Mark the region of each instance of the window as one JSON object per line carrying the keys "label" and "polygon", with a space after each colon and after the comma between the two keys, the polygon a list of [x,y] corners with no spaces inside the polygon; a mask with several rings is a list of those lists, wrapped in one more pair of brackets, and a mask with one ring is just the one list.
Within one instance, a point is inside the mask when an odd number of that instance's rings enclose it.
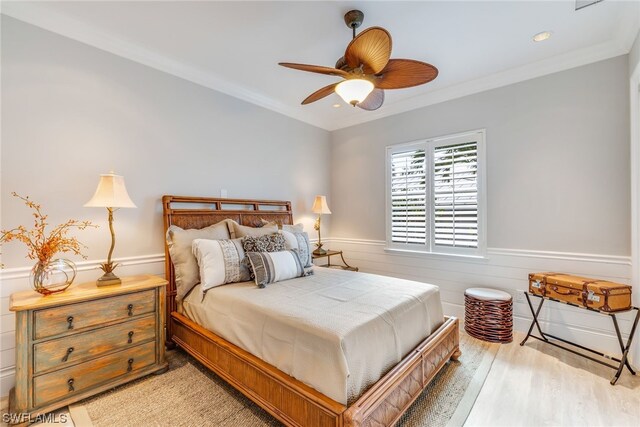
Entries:
{"label": "window", "polygon": [[387,147],[387,247],[391,249],[475,256],[483,256],[486,246],[485,237],[484,130],[466,133]]}

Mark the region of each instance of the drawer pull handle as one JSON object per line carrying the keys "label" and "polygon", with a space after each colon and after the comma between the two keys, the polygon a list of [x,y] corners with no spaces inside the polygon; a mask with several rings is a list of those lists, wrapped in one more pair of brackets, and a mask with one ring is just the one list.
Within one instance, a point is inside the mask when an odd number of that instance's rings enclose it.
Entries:
{"label": "drawer pull handle", "polygon": [[133,316],[133,304],[129,304],[127,307],[128,311],[128,315],[131,316]]}
{"label": "drawer pull handle", "polygon": [[132,365],[134,361],[133,357],[132,359],[131,357],[128,361],[128,365],[127,372],[133,371],[132,370]]}
{"label": "drawer pull handle", "polygon": [[62,358],[62,362],[67,362],[68,359],[70,354],[74,351],[74,347],[69,347],[66,352],[65,356]]}
{"label": "drawer pull handle", "polygon": [[69,392],[73,392],[75,391],[74,386],[74,379],[72,378],[68,380],[67,383],[69,387],[68,390]]}
{"label": "drawer pull handle", "polygon": [[132,342],[132,338],[134,334],[134,331],[130,331],[129,333],[128,331],[128,341],[127,341],[130,345]]}
{"label": "drawer pull handle", "polygon": [[70,316],[67,318],[68,328],[70,330],[74,328],[73,324],[74,318],[73,316]]}

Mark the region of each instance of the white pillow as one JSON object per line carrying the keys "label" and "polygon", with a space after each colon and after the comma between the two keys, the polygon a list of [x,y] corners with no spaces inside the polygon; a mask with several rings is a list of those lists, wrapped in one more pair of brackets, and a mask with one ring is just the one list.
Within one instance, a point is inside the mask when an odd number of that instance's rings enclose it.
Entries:
{"label": "white pillow", "polygon": [[278,252],[248,252],[247,256],[251,264],[253,273],[255,277],[255,282],[258,287],[263,288],[268,284],[303,276],[308,274],[305,270],[296,252],[294,251],[280,251]]}
{"label": "white pillow", "polygon": [[290,231],[284,229],[279,232],[284,236],[286,248],[288,250],[296,250],[303,265],[306,268],[313,266],[312,259],[312,252],[308,234],[306,232]]}
{"label": "white pillow", "polygon": [[242,245],[242,239],[221,240],[195,239],[192,244],[193,253],[197,260],[199,267],[201,288],[203,292],[214,287],[226,284],[250,280],[250,274],[247,266],[244,261],[245,255]]}

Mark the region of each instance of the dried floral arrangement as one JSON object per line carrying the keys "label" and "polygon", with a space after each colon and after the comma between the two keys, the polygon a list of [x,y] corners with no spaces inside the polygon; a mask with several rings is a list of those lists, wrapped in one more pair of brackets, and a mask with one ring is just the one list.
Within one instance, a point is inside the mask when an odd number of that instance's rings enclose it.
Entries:
{"label": "dried floral arrangement", "polygon": [[[80,252],[87,247],[80,243],[76,237],[69,237],[68,234],[71,229],[85,230],[88,227],[99,227],[88,221],[81,221],[72,219],[55,227],[47,234],[46,229],[49,224],[47,223],[48,216],[42,213],[41,206],[30,199],[13,192],[12,195],[22,200],[27,207],[33,210],[34,224],[34,228],[30,230],[21,225],[15,228],[8,230],[0,230],[0,244],[15,241],[23,242],[27,246],[28,252],[27,256],[29,259],[36,260],[41,263],[48,263],[56,253],[72,253],[86,259],[87,257]],[[0,267],[4,267],[1,263]]]}

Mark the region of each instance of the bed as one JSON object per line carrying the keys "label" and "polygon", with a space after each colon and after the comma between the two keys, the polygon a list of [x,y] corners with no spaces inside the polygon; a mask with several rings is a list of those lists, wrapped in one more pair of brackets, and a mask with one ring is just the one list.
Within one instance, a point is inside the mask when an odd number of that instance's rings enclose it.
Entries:
{"label": "bed", "polygon": [[[438,292],[408,281],[402,284],[407,288],[404,306],[399,301],[396,315],[383,306],[387,322],[393,316],[412,315],[423,329],[425,338],[416,340],[416,331],[406,327],[399,331],[383,322],[377,326],[367,317],[381,307],[358,314],[361,324],[366,324],[372,334],[387,326],[389,339],[400,342],[394,347],[385,345],[398,354],[393,358],[385,358],[379,353],[371,362],[379,372],[356,372],[357,363],[345,366],[340,354],[332,349],[329,336],[326,346],[316,338],[334,327],[318,316],[309,324],[299,326],[301,316],[294,303],[269,321],[273,342],[263,347],[256,344],[265,335],[253,336],[242,312],[253,312],[260,320],[273,311],[273,306],[284,298],[316,298],[322,310],[337,315],[349,299],[359,303],[384,296],[385,289],[380,281],[401,281],[396,279],[364,274],[331,270],[317,271],[317,275],[279,283],[271,289],[258,289],[249,283],[226,285],[216,289],[216,299],[208,295],[203,299],[195,289],[178,307],[173,268],[168,251],[166,266],[169,283],[167,307],[167,346],[179,346],[286,425],[297,426],[342,426],[393,425],[446,362],[459,357],[458,319],[452,317],[444,318],[433,297]],[[292,224],[291,202],[163,196],[164,231],[171,225],[187,228],[201,228],[229,218],[243,225],[258,226],[265,220],[285,224]],[[306,358],[315,357],[313,364],[321,367],[316,371],[327,373],[313,378],[313,369],[300,370],[293,356],[289,359],[270,358],[267,349],[283,345],[293,345],[291,337],[298,339],[297,351],[307,348]],[[341,331],[336,327],[346,353],[356,360],[369,350],[361,349],[358,339],[349,340],[351,331]],[[249,292],[262,291],[259,307],[247,306]],[[227,303],[213,308],[206,308],[210,301],[222,299]],[[422,299],[420,305],[408,302]],[[307,340],[303,330],[315,341]],[[380,286],[378,295],[372,290]],[[225,305],[234,309],[222,310]],[[373,289],[365,292],[367,285]]]}

